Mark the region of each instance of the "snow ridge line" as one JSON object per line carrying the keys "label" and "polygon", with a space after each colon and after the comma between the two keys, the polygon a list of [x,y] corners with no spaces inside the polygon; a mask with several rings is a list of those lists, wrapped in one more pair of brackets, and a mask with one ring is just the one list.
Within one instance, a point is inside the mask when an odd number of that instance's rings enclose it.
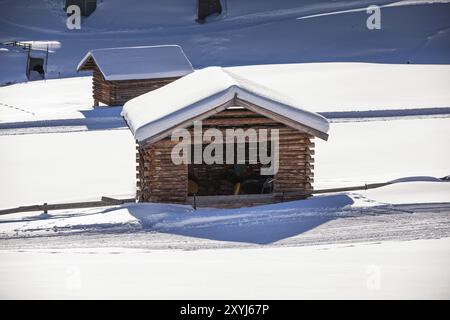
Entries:
{"label": "snow ridge line", "polygon": [[[0,135],[15,135],[56,132],[74,132],[96,130],[127,129],[127,125],[123,118],[119,116],[102,116],[100,112],[100,115],[90,118],[63,119],[26,121],[6,122],[0,123]],[[450,116],[450,107],[438,107],[434,108],[398,109],[358,111],[317,112],[332,122],[337,122],[346,121],[351,122],[355,121],[381,120],[385,118],[420,117],[443,117]],[[27,110],[0,103],[1,105],[34,115],[35,114]]]}

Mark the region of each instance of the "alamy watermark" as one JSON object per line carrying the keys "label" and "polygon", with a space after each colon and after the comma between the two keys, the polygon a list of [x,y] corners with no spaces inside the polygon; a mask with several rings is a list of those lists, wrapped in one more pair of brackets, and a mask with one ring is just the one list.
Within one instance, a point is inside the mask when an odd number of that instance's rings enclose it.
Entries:
{"label": "alamy watermark", "polygon": [[74,29],[78,30],[81,29],[81,10],[79,6],[77,5],[71,5],[67,7],[66,12],[68,15],[66,22],[66,25],[69,30],[74,30]]}
{"label": "alamy watermark", "polygon": [[172,132],[171,140],[178,143],[172,148],[171,155],[172,162],[177,165],[184,164],[247,164],[245,163],[254,164],[260,163],[262,166],[260,170],[260,175],[274,175],[278,172],[279,166],[279,129],[225,129],[225,136],[222,130],[214,128],[209,128],[203,132],[202,121],[195,121],[194,126],[193,133],[186,129],[177,129]]}
{"label": "alamy watermark", "polygon": [[70,291],[76,291],[81,289],[81,270],[78,266],[72,265],[67,267],[66,271],[67,275],[66,280],[65,286],[66,284],[66,289]]}
{"label": "alamy watermark", "polygon": [[367,277],[366,282],[366,286],[368,290],[380,290],[381,286],[381,270],[380,266],[376,265],[368,265],[366,269]]}
{"label": "alamy watermark", "polygon": [[380,30],[381,28],[381,11],[380,7],[375,5],[371,5],[366,9],[366,13],[370,16],[367,18],[366,25],[369,30]]}

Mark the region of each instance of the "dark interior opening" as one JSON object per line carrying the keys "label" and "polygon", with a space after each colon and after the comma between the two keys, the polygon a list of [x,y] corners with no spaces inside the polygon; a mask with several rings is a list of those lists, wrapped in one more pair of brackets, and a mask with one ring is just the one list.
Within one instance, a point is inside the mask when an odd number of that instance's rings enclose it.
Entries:
{"label": "dark interior opening", "polygon": [[67,11],[67,7],[71,6],[72,5],[76,5],[80,7],[80,11],[81,15],[86,17],[93,13],[96,9],[97,4],[97,0],[65,0],[64,11]]}
{"label": "dark interior opening", "polygon": [[202,23],[204,22],[205,18],[209,16],[214,14],[218,15],[222,13],[222,7],[220,1],[221,0],[198,0],[198,7],[197,22]]}
{"label": "dark interior opening", "polygon": [[33,80],[44,79],[45,77],[44,63],[44,58],[42,58],[30,57],[28,66],[27,75],[29,80]]}
{"label": "dark interior opening", "polygon": [[[204,196],[225,195],[265,194],[272,193],[273,189],[273,176],[269,175],[261,175],[261,169],[263,166],[259,161],[259,157],[250,164],[249,157],[249,150],[250,146],[247,142],[245,145],[245,163],[237,163],[237,144],[233,145],[235,158],[233,163],[226,163],[225,157],[226,151],[226,144],[222,144],[224,158],[222,163],[205,164],[204,160],[201,164],[194,164],[194,156],[193,144],[191,147],[191,161],[188,167],[188,176],[189,180],[188,191],[188,195]],[[203,150],[207,146],[203,145]],[[270,151],[270,142],[268,145]]]}
{"label": "dark interior opening", "polygon": [[38,64],[34,66],[32,70],[37,72],[43,75],[44,75],[44,69],[42,65],[40,64]]}

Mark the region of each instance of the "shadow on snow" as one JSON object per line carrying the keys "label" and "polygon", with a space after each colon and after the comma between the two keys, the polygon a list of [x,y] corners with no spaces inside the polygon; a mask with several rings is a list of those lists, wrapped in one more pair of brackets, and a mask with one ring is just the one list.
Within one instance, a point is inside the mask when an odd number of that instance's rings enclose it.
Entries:
{"label": "shadow on snow", "polygon": [[214,240],[240,242],[260,244],[267,244],[303,233],[329,221],[345,215],[346,207],[354,203],[352,198],[345,194],[315,197],[310,199],[253,207],[234,209],[223,209],[205,208],[193,210],[191,206],[159,204],[137,204],[127,205],[126,208],[130,214],[139,220],[144,230],[153,231]]}

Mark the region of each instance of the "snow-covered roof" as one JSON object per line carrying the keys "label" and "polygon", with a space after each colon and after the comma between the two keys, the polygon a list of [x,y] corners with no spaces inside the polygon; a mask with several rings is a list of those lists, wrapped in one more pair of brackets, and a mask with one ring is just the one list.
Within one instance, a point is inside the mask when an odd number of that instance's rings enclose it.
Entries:
{"label": "snow-covered roof", "polygon": [[190,73],[193,71],[192,65],[184,53],[181,47],[177,45],[162,45],[160,46],[150,46],[128,47],[97,49],[89,51],[81,61],[77,67],[77,71],[86,70],[91,69],[84,65],[92,58],[106,80],[129,80],[180,77]]}
{"label": "snow-covered roof", "polygon": [[328,121],[321,115],[303,109],[299,103],[292,99],[275,91],[237,75],[220,67],[209,67],[194,72],[165,86],[130,100],[123,107],[122,115],[126,120],[136,139],[140,142],[154,138],[175,127],[198,116],[211,111],[235,98],[248,102],[270,112],[301,125],[306,128],[310,128],[314,135],[327,140],[329,125]]}

